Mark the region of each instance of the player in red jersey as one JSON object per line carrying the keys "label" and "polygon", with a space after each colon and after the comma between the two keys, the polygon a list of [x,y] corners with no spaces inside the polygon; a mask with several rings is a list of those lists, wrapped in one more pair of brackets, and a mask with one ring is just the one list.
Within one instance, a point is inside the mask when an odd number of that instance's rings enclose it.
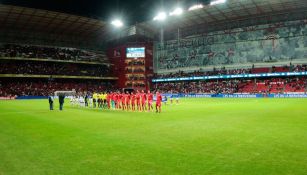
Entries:
{"label": "player in red jersey", "polygon": [[137,89],[136,98],[136,100],[137,110],[141,111],[141,106],[140,102],[141,98],[141,95]]}
{"label": "player in red jersey", "polygon": [[148,107],[148,111],[149,113],[152,109],[153,110],[152,102],[153,100],[153,95],[148,89],[147,96]]}
{"label": "player in red jersey", "polygon": [[119,109],[122,109],[123,108],[123,104],[122,106],[123,102],[122,104],[123,98],[123,94],[121,93],[119,93]]}
{"label": "player in red jersey", "polygon": [[119,92],[117,92],[116,97],[116,109],[120,109],[120,99],[121,97]]}
{"label": "player in red jersey", "polygon": [[127,90],[126,94],[126,98],[125,102],[126,110],[129,111],[130,109],[130,98],[131,98],[129,93]]}
{"label": "player in red jersey", "polygon": [[113,96],[114,108],[115,110],[117,107],[117,95],[115,91],[112,96]]}
{"label": "player in red jersey", "polygon": [[161,113],[161,109],[162,97],[160,93],[158,92],[156,92],[156,113],[159,113],[157,112]]}
{"label": "player in red jersey", "polygon": [[125,96],[126,96],[124,92],[121,94],[121,109],[124,110],[125,108]]}
{"label": "player in red jersey", "polygon": [[114,109],[115,107],[114,94],[112,91],[110,95],[111,105],[111,109]]}
{"label": "player in red jersey", "polygon": [[130,101],[132,111],[135,111],[135,98],[136,98],[134,93],[132,91],[131,94],[131,103]]}
{"label": "player in red jersey", "polygon": [[127,95],[124,91],[123,93],[122,102],[122,106],[123,108],[121,109],[126,110],[127,106],[126,105]]}
{"label": "player in red jersey", "polygon": [[124,110],[125,108],[125,93],[123,93],[125,92],[121,93],[121,109]]}
{"label": "player in red jersey", "polygon": [[142,90],[141,93],[141,105],[142,111],[145,111],[146,109],[146,93],[145,95],[144,90]]}
{"label": "player in red jersey", "polygon": [[119,109],[120,107],[120,94],[118,91],[116,94],[116,109]]}
{"label": "player in red jersey", "polygon": [[108,109],[110,109],[110,104],[111,98],[110,94],[111,96],[111,93],[107,93],[106,95],[107,105]]}

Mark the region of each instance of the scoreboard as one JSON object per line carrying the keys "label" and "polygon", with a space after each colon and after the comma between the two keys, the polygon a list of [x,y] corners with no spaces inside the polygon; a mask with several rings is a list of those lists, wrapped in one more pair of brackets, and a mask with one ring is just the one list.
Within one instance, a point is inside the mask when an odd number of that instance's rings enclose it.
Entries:
{"label": "scoreboard", "polygon": [[136,48],[127,48],[126,51],[126,57],[129,58],[144,58],[145,56],[145,47],[136,47],[138,48],[134,47]]}

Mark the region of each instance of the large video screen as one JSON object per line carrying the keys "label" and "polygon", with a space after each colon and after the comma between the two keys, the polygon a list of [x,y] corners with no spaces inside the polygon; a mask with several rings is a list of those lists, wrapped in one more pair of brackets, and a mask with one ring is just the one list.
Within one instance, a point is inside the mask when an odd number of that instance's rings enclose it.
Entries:
{"label": "large video screen", "polygon": [[138,58],[145,57],[145,47],[139,47],[135,48],[127,48],[126,51],[126,57],[129,58]]}

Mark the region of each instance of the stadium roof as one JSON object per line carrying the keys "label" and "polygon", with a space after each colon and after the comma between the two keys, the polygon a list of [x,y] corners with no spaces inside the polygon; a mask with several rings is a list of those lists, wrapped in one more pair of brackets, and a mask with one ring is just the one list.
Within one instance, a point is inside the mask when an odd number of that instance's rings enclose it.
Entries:
{"label": "stadium roof", "polygon": [[303,11],[307,12],[307,0],[243,0],[227,0],[226,3],[215,5],[204,5],[203,8],[191,11],[187,11],[180,16],[170,16],[164,21],[150,21],[144,22],[139,24],[139,27],[144,28],[152,32],[159,33],[162,24],[164,31],[169,31],[191,27],[200,26],[218,25],[222,23],[236,21],[253,18],[261,16],[265,16],[269,17],[275,14],[280,14],[299,13]]}
{"label": "stadium roof", "polygon": [[95,42],[100,42],[104,39],[107,28],[107,24],[103,21],[80,16],[45,10],[35,9],[30,8],[13,6],[9,5],[0,5],[0,38],[3,40],[7,39],[11,36],[10,40],[15,39],[19,40],[26,39],[30,39],[37,40],[37,37],[44,38],[48,44],[57,43],[66,43],[72,42],[78,44],[98,44]]}
{"label": "stadium roof", "polygon": [[[180,16],[170,16],[163,22],[150,20],[132,26],[128,26],[120,31],[112,31],[109,24],[103,21],[80,16],[63,13],[37,9],[13,6],[9,5],[0,5],[0,41],[5,42],[10,42],[15,41],[21,43],[30,41],[34,44],[41,44],[42,41],[49,45],[85,47],[93,48],[94,47],[100,48],[104,46],[107,40],[114,38],[129,36],[137,35],[141,33],[149,38],[154,38],[159,36],[160,29],[162,25],[166,35],[171,34],[180,29],[182,33],[186,33],[186,37],[192,34],[200,34],[205,33],[209,30],[220,30],[230,28],[229,24],[233,25],[242,26],[242,23],[236,23],[243,20],[253,22],[252,18],[265,17],[267,20],[263,22],[269,22],[274,15],[279,15],[277,19],[285,18],[285,21],[288,16],[283,14],[300,14],[301,16],[307,14],[307,0],[228,0],[224,4],[212,5],[204,5],[204,8],[191,11],[186,11]],[[198,30],[191,33],[187,30]]]}

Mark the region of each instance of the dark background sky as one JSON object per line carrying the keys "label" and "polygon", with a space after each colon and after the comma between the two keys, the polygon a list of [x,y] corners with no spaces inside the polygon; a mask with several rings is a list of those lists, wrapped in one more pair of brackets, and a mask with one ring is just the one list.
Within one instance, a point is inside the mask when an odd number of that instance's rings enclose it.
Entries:
{"label": "dark background sky", "polygon": [[163,2],[163,7],[168,11],[173,8],[178,4],[184,7],[188,7],[192,4],[199,2],[205,2],[209,0],[0,0],[1,3],[6,4],[27,7],[42,9],[73,14],[99,19],[106,21],[110,21],[117,16],[121,16],[123,20],[126,24],[133,24],[137,22],[141,22],[151,20],[157,12],[160,10]]}

